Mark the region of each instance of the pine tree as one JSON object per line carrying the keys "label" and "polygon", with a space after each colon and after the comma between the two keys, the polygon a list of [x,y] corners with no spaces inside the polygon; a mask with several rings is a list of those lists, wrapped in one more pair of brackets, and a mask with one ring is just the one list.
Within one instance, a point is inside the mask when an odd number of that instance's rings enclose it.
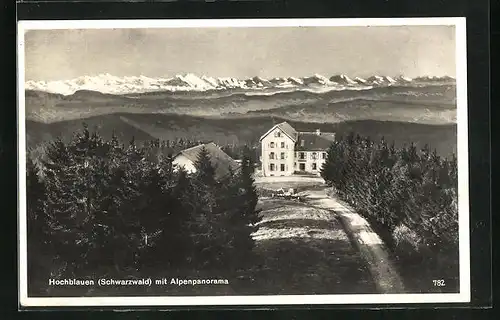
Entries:
{"label": "pine tree", "polygon": [[68,264],[65,270],[67,276],[73,276],[82,275],[89,276],[99,268],[112,265],[114,261],[113,257],[120,248],[129,246],[123,234],[129,226],[124,227],[122,211],[124,204],[125,193],[124,184],[126,171],[122,169],[124,157],[115,136],[110,143],[105,143],[96,131],[91,134],[85,126],[83,131],[77,134],[67,146],[60,140],[55,141],[48,150],[48,159],[44,167],[47,195],[45,210],[51,227],[52,243],[56,255],[60,261]]}
{"label": "pine tree", "polygon": [[167,182],[163,173],[159,166],[155,165],[150,165],[144,175],[144,179],[139,185],[141,197],[136,206],[137,217],[140,221],[141,231],[141,241],[138,247],[141,255],[141,267],[145,264],[154,265],[156,256],[161,252],[155,248],[159,242],[166,246],[162,249],[164,255],[169,253],[168,243],[165,240],[165,236],[164,232],[169,232],[168,228],[169,213],[168,209],[171,205],[170,192],[171,190],[167,188]]}
{"label": "pine tree", "polygon": [[232,171],[220,181],[217,195],[219,218],[218,222],[221,227],[220,233],[221,245],[221,267],[229,270],[242,269],[246,268],[254,256],[253,248],[255,244],[252,235],[257,230],[259,221],[261,221],[260,210],[257,209],[258,197],[253,178],[254,167],[248,154],[244,154],[241,165],[237,172]]}
{"label": "pine tree", "polygon": [[81,266],[86,249],[87,242],[81,240],[86,238],[86,231],[81,229],[79,225],[85,221],[81,217],[81,199],[78,195],[77,185],[80,178],[73,156],[64,142],[59,138],[49,144],[47,150],[47,158],[43,164],[43,168],[45,180],[46,196],[43,215],[45,216],[48,229],[47,234],[49,239],[48,244],[56,259],[63,269],[62,270],[64,276],[75,276],[75,274]]}
{"label": "pine tree", "polygon": [[215,168],[211,161],[210,156],[206,148],[203,146],[200,151],[198,155],[197,159],[194,165],[196,169],[195,179],[201,182],[208,187],[211,187],[215,185]]}
{"label": "pine tree", "polygon": [[458,188],[458,163],[456,155],[453,154],[451,158],[448,162],[450,182],[450,184],[456,188]]}
{"label": "pine tree", "polygon": [[38,233],[43,229],[43,203],[45,199],[45,189],[43,184],[40,180],[38,169],[29,154],[26,156],[26,171],[27,175],[26,180],[27,212],[27,220],[28,224],[27,232],[28,238],[31,238],[38,242],[43,240]]}
{"label": "pine tree", "polygon": [[84,260],[82,264],[87,270],[93,270],[105,264],[103,258],[111,257],[116,250],[115,245],[115,241],[110,241],[114,232],[112,227],[113,219],[113,214],[109,214],[108,202],[109,192],[112,191],[108,186],[110,177],[109,168],[108,154],[110,147],[96,131],[90,133],[86,127],[83,132],[77,135],[70,145],[69,151],[73,154],[78,180],[76,181],[74,194],[80,206],[76,212],[75,220],[78,228],[86,232],[78,243],[85,243],[83,257]]}
{"label": "pine tree", "polygon": [[[50,240],[48,238],[49,234],[48,223],[45,217],[43,208],[45,197],[45,188],[39,177],[38,169],[29,154],[26,156],[26,170],[27,174],[26,181],[26,206],[27,210],[26,215],[27,227],[27,231],[26,235],[27,239],[28,271],[28,283],[32,284],[39,280],[50,276],[50,270],[46,270],[45,265],[52,265],[49,257],[53,256],[48,247]],[[32,291],[30,286],[30,292]]]}
{"label": "pine tree", "polygon": [[216,194],[217,190],[217,182],[215,178],[215,168],[211,162],[210,156],[206,148],[202,147],[195,163],[196,171],[193,175],[193,182],[195,197],[194,209],[192,213],[192,233],[194,245],[195,264],[202,268],[211,268],[217,265],[217,257],[220,250],[220,231],[218,225],[219,214],[217,206]]}
{"label": "pine tree", "polygon": [[130,273],[131,271],[140,269],[141,263],[141,253],[145,250],[143,237],[142,214],[144,210],[141,206],[143,192],[140,188],[144,182],[145,161],[141,148],[137,148],[133,139],[127,148],[118,142],[117,138],[114,134],[110,141],[106,142],[107,148],[105,168],[106,175],[102,178],[102,205],[95,217],[99,227],[96,231],[103,232],[100,243],[104,244],[96,254],[107,256],[107,262],[104,267],[117,273]]}
{"label": "pine tree", "polygon": [[148,254],[149,264],[164,267],[178,267],[182,265],[191,251],[192,247],[190,243],[189,228],[190,217],[192,213],[189,209],[189,201],[196,201],[190,191],[191,183],[186,171],[182,167],[175,173],[172,163],[172,157],[163,157],[157,172],[161,176],[161,180],[153,174],[152,176],[150,188],[154,188],[156,180],[161,186],[157,187],[162,192],[152,191],[156,196],[154,209],[155,216],[153,216],[151,221],[157,230],[155,236],[152,240]]}
{"label": "pine tree", "polygon": [[256,232],[256,224],[261,221],[260,210],[256,209],[258,201],[258,196],[255,185],[255,181],[253,177],[254,172],[254,168],[249,155],[244,155],[242,162],[240,172],[241,185],[246,206],[245,207],[245,218],[249,226],[252,226],[251,230]]}
{"label": "pine tree", "polygon": [[336,162],[337,148],[338,142],[333,142],[330,146],[327,152],[327,157],[320,170],[321,177],[325,180],[328,185],[331,186],[336,182],[335,171],[337,169]]}
{"label": "pine tree", "polygon": [[198,262],[196,259],[196,251],[198,247],[196,243],[198,239],[196,235],[198,231],[197,218],[199,208],[195,185],[193,180],[184,168],[182,167],[176,169],[174,177],[175,181],[172,192],[172,198],[175,199],[175,205],[170,210],[174,216],[178,217],[179,226],[177,231],[174,236],[179,240],[175,242],[178,248],[172,260],[176,261],[177,264],[193,267]]}
{"label": "pine tree", "polygon": [[245,218],[242,216],[240,208],[242,204],[239,192],[240,191],[238,182],[238,176],[229,166],[227,175],[220,177],[214,194],[216,202],[215,215],[214,223],[216,228],[217,245],[219,252],[216,259],[216,263],[221,269],[228,272],[235,269],[241,261],[238,261],[238,250],[243,248],[238,248],[238,238],[241,238],[241,227],[244,223]]}

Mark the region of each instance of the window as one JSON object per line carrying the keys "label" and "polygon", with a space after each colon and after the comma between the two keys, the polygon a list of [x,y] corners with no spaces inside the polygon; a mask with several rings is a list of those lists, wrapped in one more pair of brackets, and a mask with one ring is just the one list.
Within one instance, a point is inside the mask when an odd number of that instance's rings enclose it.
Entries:
{"label": "window", "polygon": [[322,159],[326,159],[327,158],[327,154],[328,153],[324,152],[322,154]]}
{"label": "window", "polygon": [[305,158],[305,153],[304,152],[300,152],[299,156],[300,158],[300,159],[304,160]]}
{"label": "window", "polygon": [[317,164],[316,163],[312,163],[312,170],[317,170]]}
{"label": "window", "polygon": [[270,143],[270,148],[274,148],[275,147],[275,143],[273,142]]}
{"label": "window", "polygon": [[311,159],[316,160],[317,158],[317,153],[315,152],[314,151],[311,155]]}
{"label": "window", "polygon": [[301,171],[305,171],[305,163],[300,163],[299,166],[299,170]]}
{"label": "window", "polygon": [[304,147],[305,143],[305,141],[303,140],[301,140],[301,147]]}
{"label": "window", "polygon": [[275,171],[275,165],[271,163],[270,166],[270,171]]}
{"label": "window", "polygon": [[281,160],[285,159],[285,154],[286,153],[282,152],[280,154],[280,159],[283,159]]}
{"label": "window", "polygon": [[281,133],[278,129],[276,132],[275,130],[274,136],[277,137],[281,137]]}
{"label": "window", "polygon": [[274,152],[270,152],[269,157],[269,159],[274,159]]}
{"label": "window", "polygon": [[285,148],[285,142],[281,142],[281,148]]}
{"label": "window", "polygon": [[281,164],[280,167],[280,171],[285,171],[285,164]]}

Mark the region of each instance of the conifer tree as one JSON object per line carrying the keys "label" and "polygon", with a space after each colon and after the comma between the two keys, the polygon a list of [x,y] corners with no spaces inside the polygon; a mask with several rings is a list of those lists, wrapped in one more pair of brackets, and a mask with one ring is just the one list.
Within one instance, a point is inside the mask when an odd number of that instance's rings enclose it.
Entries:
{"label": "conifer tree", "polygon": [[221,178],[218,185],[218,191],[216,195],[217,203],[220,247],[219,263],[221,268],[230,271],[246,268],[254,255],[253,249],[254,245],[254,241],[252,235],[257,229],[257,224],[261,219],[260,212],[257,208],[258,196],[255,188],[253,179],[254,167],[248,155],[246,153],[242,158],[242,163],[236,172],[229,168],[229,174]]}
{"label": "conifer tree", "polygon": [[206,148],[203,146],[200,151],[197,159],[195,163],[196,171],[193,175],[193,181],[196,199],[193,215],[193,232],[195,251],[195,259],[197,264],[202,268],[210,268],[217,264],[217,256],[220,251],[220,230],[217,224],[219,218],[216,198],[217,186],[217,182],[215,176],[215,168],[211,162],[210,156]]}
{"label": "conifer tree", "polygon": [[162,192],[155,192],[160,197],[156,200],[157,205],[156,216],[151,222],[156,222],[158,233],[155,245],[150,250],[150,259],[158,265],[165,266],[181,266],[191,249],[189,231],[190,213],[188,203],[191,201],[196,201],[189,189],[191,184],[186,171],[182,167],[176,172],[174,172],[171,155],[162,159],[158,173],[162,176],[161,188]]}
{"label": "conifer tree", "polygon": [[239,177],[239,203],[241,203],[241,219],[239,230],[237,233],[237,237],[235,240],[235,246],[240,253],[250,255],[254,245],[254,241],[252,237],[253,232],[257,231],[257,224],[261,221],[262,217],[260,215],[261,210],[257,209],[258,199],[258,195],[254,183],[255,181],[253,177],[254,171],[253,165],[248,155],[245,155],[242,160]]}
{"label": "conifer tree", "polygon": [[207,186],[207,187],[211,187],[215,185],[215,168],[211,161],[210,156],[206,148],[203,146],[200,151],[198,155],[197,159],[194,165],[196,169],[195,179],[201,182]]}
{"label": "conifer tree", "polygon": [[82,240],[86,238],[86,231],[80,228],[80,224],[85,222],[81,214],[82,208],[82,200],[78,193],[82,190],[77,190],[80,179],[73,156],[64,142],[59,137],[49,145],[47,149],[47,158],[44,162],[43,166],[45,180],[46,194],[44,213],[48,227],[50,237],[49,244],[56,258],[65,267],[62,271],[67,276],[75,276],[75,274],[81,266],[84,255],[87,250],[88,242]]}
{"label": "conifer tree", "polygon": [[175,235],[181,240],[175,242],[179,249],[173,260],[177,260],[178,264],[185,264],[192,267],[196,265],[198,261],[196,259],[196,250],[199,248],[196,242],[199,238],[195,235],[200,231],[197,224],[197,217],[199,209],[197,194],[193,179],[189,176],[187,171],[182,167],[177,168],[174,176],[175,182],[172,192],[172,196],[175,201],[175,206],[171,209],[171,213],[179,217],[179,224],[180,226],[178,231]]}
{"label": "conifer tree", "polygon": [[38,169],[29,154],[26,156],[26,193],[27,201],[26,205],[27,211],[27,232],[28,238],[35,239],[36,242],[43,241],[39,232],[43,230],[44,227],[43,222],[43,204],[45,196],[45,189],[43,184],[40,180]]}
{"label": "conifer tree", "polygon": [[29,284],[50,275],[50,271],[44,270],[42,260],[49,260],[46,258],[51,256],[48,246],[49,240],[49,232],[47,220],[44,215],[43,207],[45,198],[45,189],[43,184],[40,180],[38,169],[29,154],[26,156],[26,171],[27,175],[26,180],[26,211],[27,230],[26,234],[27,240],[28,270]]}
{"label": "conifer tree", "polygon": [[86,127],[83,132],[77,135],[74,140],[70,143],[69,150],[73,155],[75,163],[75,168],[78,175],[78,179],[75,185],[75,195],[80,206],[78,209],[76,219],[77,227],[85,232],[82,238],[77,241],[78,243],[86,243],[86,247],[83,247],[82,265],[90,269],[94,269],[103,264],[103,257],[110,257],[116,250],[114,241],[110,241],[113,233],[112,226],[113,220],[106,207],[110,189],[107,186],[109,182],[109,165],[108,156],[109,146],[96,131],[90,133]]}
{"label": "conifer tree", "polygon": [[448,162],[449,172],[450,184],[456,188],[457,188],[458,184],[458,163],[457,158],[455,154],[453,154]]}
{"label": "conifer tree", "polygon": [[[149,165],[139,186],[140,190],[140,199],[137,203],[136,209],[141,228],[140,237],[141,235],[141,241],[138,248],[141,255],[141,268],[144,264],[155,265],[155,258],[160,254],[169,254],[168,242],[164,241],[170,236],[164,232],[169,232],[168,228],[170,215],[168,209],[172,203],[170,196],[170,189],[166,188],[167,183],[165,176],[158,165]],[[163,253],[155,249],[159,243],[164,244]]]}
{"label": "conifer tree", "polygon": [[216,202],[216,211],[215,222],[217,231],[216,235],[219,252],[216,259],[216,265],[228,272],[235,269],[235,264],[238,264],[242,261],[238,261],[238,250],[243,249],[238,247],[238,239],[242,236],[241,232],[242,230],[241,226],[245,224],[245,219],[242,215],[241,208],[240,184],[238,175],[229,166],[227,174],[219,178],[216,191],[214,194]]}
{"label": "conifer tree", "polygon": [[337,146],[339,142],[335,142],[330,145],[330,146],[327,152],[327,157],[320,170],[321,177],[324,179],[329,186],[332,186],[337,180],[335,176],[335,170],[338,170],[338,167],[336,161],[337,150]]}

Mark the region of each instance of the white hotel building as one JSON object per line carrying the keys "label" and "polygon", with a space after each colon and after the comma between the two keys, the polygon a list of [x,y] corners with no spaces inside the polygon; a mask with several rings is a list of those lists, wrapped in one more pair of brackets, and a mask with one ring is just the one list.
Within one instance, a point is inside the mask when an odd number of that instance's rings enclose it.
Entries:
{"label": "white hotel building", "polygon": [[289,176],[295,173],[304,173],[319,174],[322,165],[326,160],[328,148],[335,139],[335,133],[322,133],[319,129],[314,132],[297,132],[288,122],[283,122],[273,127],[260,138],[262,171],[263,176]]}

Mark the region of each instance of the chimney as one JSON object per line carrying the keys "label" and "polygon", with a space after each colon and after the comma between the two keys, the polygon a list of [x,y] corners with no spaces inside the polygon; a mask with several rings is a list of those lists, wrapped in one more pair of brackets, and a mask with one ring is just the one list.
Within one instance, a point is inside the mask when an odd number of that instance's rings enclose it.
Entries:
{"label": "chimney", "polygon": [[316,135],[320,135],[321,134],[320,129],[316,129]]}

